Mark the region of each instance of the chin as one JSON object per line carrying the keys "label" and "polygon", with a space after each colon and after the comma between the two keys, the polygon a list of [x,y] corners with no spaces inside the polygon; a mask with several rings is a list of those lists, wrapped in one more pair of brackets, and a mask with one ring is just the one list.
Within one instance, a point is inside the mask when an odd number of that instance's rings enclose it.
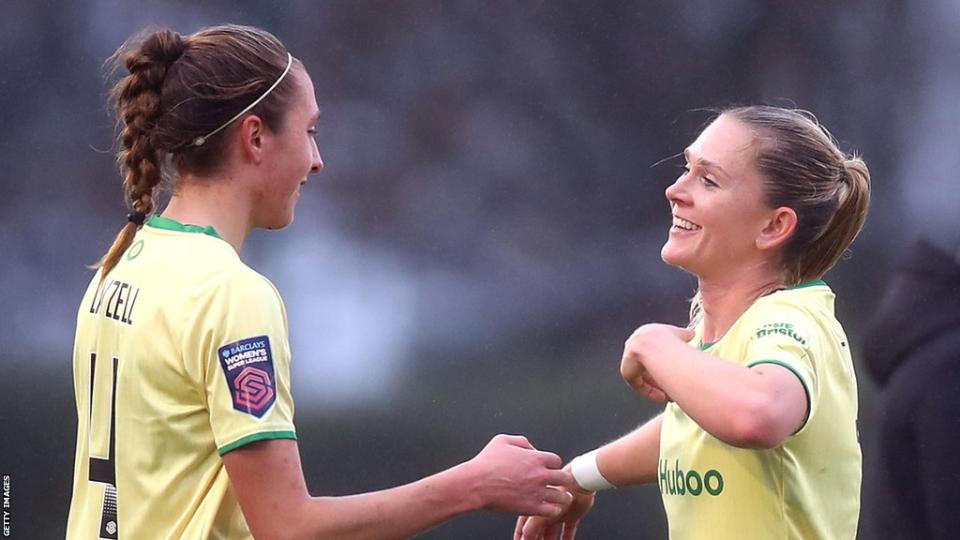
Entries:
{"label": "chin", "polygon": [[677,253],[675,249],[673,249],[669,240],[661,249],[661,259],[666,263],[673,266],[679,266],[680,261],[682,258],[679,253]]}
{"label": "chin", "polygon": [[692,267],[694,261],[689,260],[689,257],[684,257],[682,253],[678,253],[676,250],[672,249],[668,241],[661,250],[661,259],[667,264],[685,271],[692,274],[696,274]]}
{"label": "chin", "polygon": [[290,225],[293,221],[293,214],[285,216],[281,218],[273,219],[264,224],[262,227],[269,230],[277,230],[285,228]]}

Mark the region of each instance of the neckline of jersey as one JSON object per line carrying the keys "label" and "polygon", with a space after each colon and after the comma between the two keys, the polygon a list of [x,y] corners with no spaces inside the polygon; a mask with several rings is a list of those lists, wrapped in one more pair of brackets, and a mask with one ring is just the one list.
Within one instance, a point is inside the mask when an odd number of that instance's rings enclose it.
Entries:
{"label": "neckline of jersey", "polygon": [[169,218],[159,215],[155,215],[145,224],[154,228],[181,232],[205,234],[221,240],[224,240],[212,226],[201,226],[188,224],[184,224]]}
{"label": "neckline of jersey", "polygon": [[802,283],[788,287],[784,290],[794,290],[799,289],[816,286],[825,286],[828,284],[824,280],[820,279],[816,280]]}
{"label": "neckline of jersey", "polygon": [[[827,284],[824,280],[820,279],[794,285],[780,290],[785,290],[787,291],[800,289],[817,286],[827,286]],[[701,342],[698,346],[699,350],[705,351],[720,341],[720,340],[710,342]]]}

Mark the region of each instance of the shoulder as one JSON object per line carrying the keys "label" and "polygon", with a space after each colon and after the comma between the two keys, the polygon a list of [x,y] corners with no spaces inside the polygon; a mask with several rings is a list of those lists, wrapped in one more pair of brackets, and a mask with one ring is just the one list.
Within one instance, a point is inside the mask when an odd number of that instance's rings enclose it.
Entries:
{"label": "shoulder", "polygon": [[761,298],[744,314],[740,331],[745,339],[751,342],[772,340],[779,342],[786,340],[793,340],[807,351],[821,344],[837,340],[844,341],[842,328],[833,315],[834,293],[825,284],[821,286],[813,286],[780,291]]}
{"label": "shoulder", "polygon": [[220,347],[234,345],[246,340],[254,340],[267,335],[275,345],[286,340],[287,322],[285,309],[275,288],[266,278],[244,265],[240,265],[224,270],[218,277],[197,290],[189,306],[190,310],[185,323],[184,341],[189,346],[202,349],[211,345]]}
{"label": "shoulder", "polygon": [[803,322],[825,326],[837,324],[834,314],[835,293],[823,281],[808,285],[799,286],[776,292],[758,300],[751,310],[760,318],[781,318],[796,322]]}
{"label": "shoulder", "polygon": [[824,282],[818,281],[799,285],[780,290],[766,296],[757,301],[757,304],[764,306],[769,309],[783,310],[809,314],[833,308],[834,301],[836,296],[833,290]]}
{"label": "shoulder", "polygon": [[808,326],[816,320],[815,315],[808,305],[800,299],[778,293],[759,299],[744,315],[743,319],[747,330],[753,331],[759,337],[769,333],[784,333],[782,329],[794,327],[798,325]]}
{"label": "shoulder", "polygon": [[222,264],[214,266],[202,264],[192,267],[193,272],[191,278],[182,282],[182,288],[171,294],[176,294],[182,303],[186,318],[184,322],[187,326],[200,326],[204,327],[240,324],[245,320],[265,320],[270,319],[285,320],[285,310],[278,291],[269,280],[243,263],[238,257],[223,259]]}
{"label": "shoulder", "polygon": [[239,261],[234,265],[225,269],[214,279],[207,284],[206,291],[209,298],[229,298],[245,304],[256,304],[271,303],[282,304],[281,298],[278,291],[271,281],[264,276]]}

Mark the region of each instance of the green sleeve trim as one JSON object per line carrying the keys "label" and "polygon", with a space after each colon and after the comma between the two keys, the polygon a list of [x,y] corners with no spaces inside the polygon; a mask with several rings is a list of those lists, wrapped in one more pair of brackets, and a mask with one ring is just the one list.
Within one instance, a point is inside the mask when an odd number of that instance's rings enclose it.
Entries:
{"label": "green sleeve trim", "polygon": [[792,290],[799,289],[816,286],[827,286],[826,282],[822,280],[814,280],[816,281],[811,281],[798,284],[787,288],[787,290]]}
{"label": "green sleeve trim", "polygon": [[211,226],[204,227],[196,225],[183,224],[167,217],[156,215],[151,218],[146,224],[152,227],[167,230],[182,232],[205,234],[222,240],[223,239],[215,229]]}
{"label": "green sleeve trim", "polygon": [[805,417],[802,423],[793,434],[797,433],[803,429],[808,421],[812,407],[811,394],[806,382],[797,370],[792,366],[779,360],[767,359],[763,360],[760,360],[749,363],[746,367],[751,368],[758,365],[765,364],[774,364],[785,368],[794,374],[799,380],[804,390],[807,402],[807,405]]}
{"label": "green sleeve trim", "polygon": [[272,431],[266,432],[256,433],[242,438],[218,449],[219,456],[222,456],[231,451],[256,441],[274,439],[297,439],[295,431]]}

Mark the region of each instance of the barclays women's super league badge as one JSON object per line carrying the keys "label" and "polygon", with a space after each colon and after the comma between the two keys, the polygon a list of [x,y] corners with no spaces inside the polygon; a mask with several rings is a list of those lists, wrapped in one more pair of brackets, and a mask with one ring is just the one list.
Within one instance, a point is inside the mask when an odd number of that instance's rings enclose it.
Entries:
{"label": "barclays women's super league badge", "polygon": [[239,340],[218,348],[218,357],[231,393],[234,409],[249,414],[258,418],[262,417],[275,401],[275,374],[269,339],[266,335]]}

